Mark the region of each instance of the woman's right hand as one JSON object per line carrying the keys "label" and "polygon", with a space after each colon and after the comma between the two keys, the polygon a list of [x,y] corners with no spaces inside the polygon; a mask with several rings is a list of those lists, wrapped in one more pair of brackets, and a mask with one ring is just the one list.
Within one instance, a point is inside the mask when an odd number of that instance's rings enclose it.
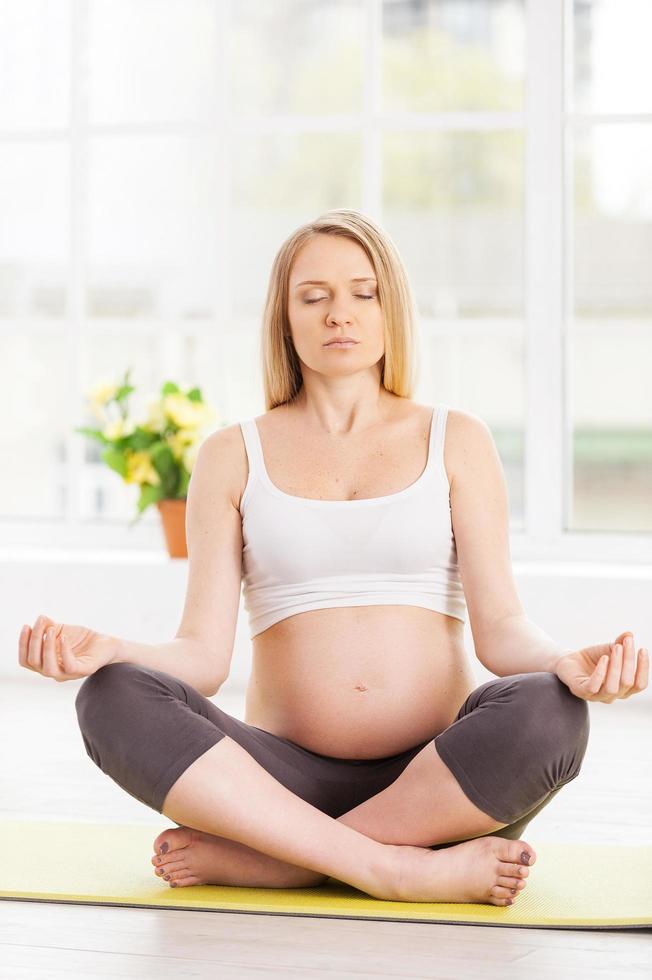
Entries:
{"label": "woman's right hand", "polygon": [[87,627],[56,622],[47,616],[41,615],[36,619],[33,628],[25,625],[21,631],[18,646],[20,666],[60,682],[89,676],[114,659],[116,652],[116,642],[114,638],[99,633]]}

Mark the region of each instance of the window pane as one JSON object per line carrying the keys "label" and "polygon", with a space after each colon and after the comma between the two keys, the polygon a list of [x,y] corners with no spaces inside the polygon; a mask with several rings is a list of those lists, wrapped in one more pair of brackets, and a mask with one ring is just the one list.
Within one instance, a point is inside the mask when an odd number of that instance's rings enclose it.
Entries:
{"label": "window pane", "polygon": [[411,0],[385,0],[383,7],[382,77],[384,110],[430,112],[456,110],[522,110],[524,102],[525,56],[524,6],[522,0],[432,0],[416,3]]}
{"label": "window pane", "polygon": [[[262,376],[260,370],[259,346],[260,342],[260,320],[234,322],[220,330],[214,329],[203,330],[194,334],[180,330],[175,332],[176,352],[174,359],[177,369],[174,373],[174,379],[183,378],[200,388],[204,401],[210,404],[215,417],[208,423],[207,432],[235,423],[239,419],[264,412]],[[229,406],[233,409],[233,415],[226,414]]]}
{"label": "window pane", "polygon": [[272,259],[283,240],[299,225],[332,208],[361,208],[361,137],[357,134],[331,134],[278,134],[240,137],[234,148],[234,159],[239,162],[232,175],[233,218],[230,230],[233,260],[233,302],[235,315],[259,316],[263,308]]}
{"label": "window pane", "polygon": [[64,334],[58,329],[49,331],[32,327],[29,333],[21,333],[17,322],[15,332],[0,332],[0,362],[3,366],[3,400],[5,407],[3,423],[0,427],[0,455],[4,463],[2,470],[4,477],[0,482],[0,513],[11,517],[62,518],[65,510],[67,486],[66,459],[66,391],[68,387],[70,355]]}
{"label": "window pane", "polygon": [[652,188],[649,175],[652,167],[652,125],[597,125],[577,133],[575,172],[575,318],[573,326],[572,375],[573,405],[573,494],[569,524],[571,529],[652,531],[652,389],[649,382],[652,365]]}
{"label": "window pane", "polygon": [[133,136],[91,137],[89,149],[89,287],[87,293],[87,313],[91,317],[153,315],[193,318],[210,317],[215,310],[219,176],[217,145],[213,137]]}
{"label": "window pane", "polygon": [[390,133],[383,138],[383,214],[409,267],[421,313],[428,315],[476,317],[490,316],[523,317],[523,137],[521,131],[480,133],[472,132]]}
{"label": "window pane", "polygon": [[501,331],[494,326],[459,321],[458,326],[445,335],[441,327],[426,322],[421,329],[421,356],[418,400],[449,403],[480,415],[490,427],[502,462],[508,488],[510,521],[513,530],[524,526],[524,457],[525,399],[524,331],[522,322],[507,323]]}
{"label": "window pane", "polygon": [[652,35],[652,5],[649,0],[575,0],[574,9],[575,51],[575,110],[582,112],[648,112],[652,110],[652,62],[650,58],[650,39]]}
{"label": "window pane", "polygon": [[66,309],[66,283],[69,241],[69,150],[64,142],[4,142],[0,159],[0,317],[40,316],[63,317]]}
{"label": "window pane", "polygon": [[318,115],[343,112],[358,112],[361,107],[363,6],[361,0],[324,0],[308,3],[298,0],[239,0],[232,7],[232,32],[230,40],[231,100],[234,113],[282,113]]}
{"label": "window pane", "polygon": [[91,0],[88,21],[89,39],[88,68],[89,121],[96,124],[134,122],[188,121],[205,119],[213,114],[219,67],[217,51],[215,0]]}
{"label": "window pane", "polygon": [[598,124],[577,131],[575,146],[575,271],[576,313],[580,315],[652,317],[652,277],[650,273],[652,256],[652,124]]}
{"label": "window pane", "polygon": [[20,0],[20,2],[2,2],[0,6],[0,126],[20,129],[37,128],[51,129],[68,125],[69,117],[70,81],[70,40],[71,32],[69,0]]}
{"label": "window pane", "polygon": [[573,494],[570,526],[571,530],[652,531],[652,390],[649,383],[652,364],[652,323],[580,319],[574,323],[571,384],[573,392]]}

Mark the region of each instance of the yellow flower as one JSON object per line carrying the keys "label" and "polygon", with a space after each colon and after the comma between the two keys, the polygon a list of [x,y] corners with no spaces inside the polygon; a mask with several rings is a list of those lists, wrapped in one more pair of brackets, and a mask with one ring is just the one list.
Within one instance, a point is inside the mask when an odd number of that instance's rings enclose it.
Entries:
{"label": "yellow flower", "polygon": [[180,428],[176,434],[180,441],[186,445],[188,445],[196,441],[198,437],[196,429],[184,428]]}
{"label": "yellow flower", "polygon": [[88,403],[88,408],[98,421],[105,421],[107,416],[105,407],[117,392],[119,385],[107,380],[101,380],[91,387],[87,393]]}
{"label": "yellow flower", "polygon": [[120,418],[106,424],[103,430],[103,435],[107,438],[112,440],[121,438],[129,435],[134,432],[135,426],[132,420]]}
{"label": "yellow flower", "polygon": [[166,395],[163,399],[163,408],[168,417],[177,425],[182,428],[197,428],[207,423],[213,416],[212,410],[202,402],[191,401],[185,394],[179,392]]}
{"label": "yellow flower", "polygon": [[92,386],[88,393],[88,397],[92,400],[99,403],[104,404],[114,397],[120,385],[104,379]]}
{"label": "yellow flower", "polygon": [[167,422],[160,399],[150,399],[148,403],[148,415],[143,427],[157,432],[161,432],[165,429]]}
{"label": "yellow flower", "polygon": [[152,463],[149,453],[145,451],[137,451],[129,454],[127,458],[127,474],[124,482],[131,483],[159,485],[161,481],[159,476]]}
{"label": "yellow flower", "polygon": [[166,440],[172,451],[173,455],[177,460],[181,460],[186,447],[194,442],[197,439],[196,432],[186,429],[180,429],[172,434],[168,435]]}
{"label": "yellow flower", "polygon": [[196,460],[200,444],[199,439],[197,441],[187,446],[183,453],[183,462],[186,469],[191,474]]}

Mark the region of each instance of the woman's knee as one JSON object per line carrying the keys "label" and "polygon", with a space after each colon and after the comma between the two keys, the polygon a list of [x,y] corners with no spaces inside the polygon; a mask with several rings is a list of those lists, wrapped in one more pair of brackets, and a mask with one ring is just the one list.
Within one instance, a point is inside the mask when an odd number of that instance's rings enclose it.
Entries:
{"label": "woman's knee", "polygon": [[[532,742],[532,748],[540,754],[563,759],[573,775],[577,774],[586,750],[590,728],[590,715],[587,701],[574,695],[567,686],[553,672],[537,672],[517,675],[518,681],[514,691],[514,696],[519,709],[519,719],[527,731]],[[560,772],[560,779],[569,778],[571,772]]]}
{"label": "woman's knee", "polygon": [[125,679],[129,678],[134,669],[139,670],[137,666],[129,663],[121,662],[114,662],[105,665],[84,679],[75,698],[76,706],[86,703],[97,696],[102,700],[113,693],[116,689],[124,686]]}
{"label": "woman's knee", "polygon": [[564,728],[568,734],[575,733],[581,735],[587,726],[589,719],[589,711],[587,701],[574,695],[565,683],[552,672],[538,672],[527,675],[537,710],[544,715],[550,714],[557,723],[560,728]]}
{"label": "woman's knee", "polygon": [[147,669],[134,664],[123,662],[116,662],[105,665],[85,679],[82,683],[75,698],[75,707],[80,728],[83,733],[104,724],[104,719],[111,720],[111,727],[119,723],[118,716],[126,710],[132,710],[143,681],[151,680]]}

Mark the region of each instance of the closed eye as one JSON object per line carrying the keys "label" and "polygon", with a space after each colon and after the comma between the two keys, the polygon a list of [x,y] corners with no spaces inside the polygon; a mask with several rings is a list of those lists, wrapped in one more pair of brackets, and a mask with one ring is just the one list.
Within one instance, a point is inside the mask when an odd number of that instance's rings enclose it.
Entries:
{"label": "closed eye", "polygon": [[[357,298],[368,299],[373,299],[376,297],[373,295],[366,295],[356,294]],[[321,297],[316,299],[308,299],[304,301],[310,304],[318,302],[326,297]]]}

